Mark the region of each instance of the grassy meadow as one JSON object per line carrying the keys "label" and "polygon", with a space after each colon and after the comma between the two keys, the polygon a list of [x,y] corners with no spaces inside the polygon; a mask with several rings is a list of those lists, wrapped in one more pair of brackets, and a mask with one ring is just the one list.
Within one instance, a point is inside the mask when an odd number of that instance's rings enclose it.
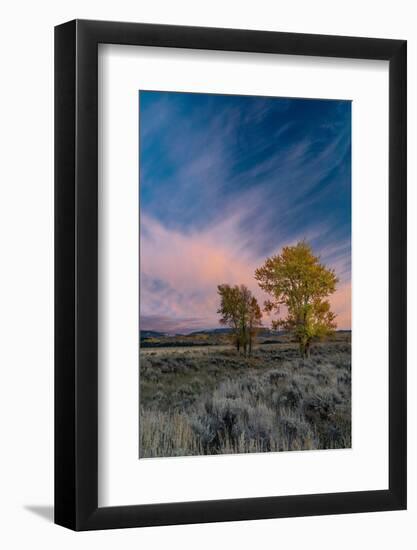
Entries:
{"label": "grassy meadow", "polygon": [[321,449],[349,448],[351,444],[351,355],[350,332],[339,332],[327,341],[313,344],[309,358],[301,358],[297,344],[284,335],[259,338],[250,357],[244,357],[231,347],[226,335],[221,333],[208,334],[204,333],[181,337],[151,337],[143,339],[140,351],[140,439],[139,454],[141,458]]}

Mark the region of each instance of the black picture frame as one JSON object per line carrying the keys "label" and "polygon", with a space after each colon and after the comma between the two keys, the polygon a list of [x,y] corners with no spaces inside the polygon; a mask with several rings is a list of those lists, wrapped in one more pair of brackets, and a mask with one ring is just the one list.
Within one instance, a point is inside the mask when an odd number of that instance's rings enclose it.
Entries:
{"label": "black picture frame", "polygon": [[[98,21],[75,20],[55,27],[55,523],[76,530],[86,530],[239,520],[394,510],[406,509],[406,41],[227,29],[172,26]],[[385,60],[389,61],[389,489],[328,494],[315,494],[98,508],[98,284],[98,45],[103,43],[328,57]]]}

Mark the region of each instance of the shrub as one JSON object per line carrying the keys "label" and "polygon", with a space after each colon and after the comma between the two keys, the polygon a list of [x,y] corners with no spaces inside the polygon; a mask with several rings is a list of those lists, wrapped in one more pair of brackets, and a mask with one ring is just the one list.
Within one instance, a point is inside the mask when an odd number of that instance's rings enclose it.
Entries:
{"label": "shrub", "polygon": [[148,352],[141,355],[140,368],[140,457],[167,456],[341,448],[351,447],[351,377],[349,344],[336,343],[315,346],[309,359],[299,359],[297,347],[292,344],[273,346],[264,345],[254,351],[250,359],[243,358],[230,349],[217,350],[214,346],[203,352],[190,348],[186,353],[173,350],[159,351],[154,355]]}

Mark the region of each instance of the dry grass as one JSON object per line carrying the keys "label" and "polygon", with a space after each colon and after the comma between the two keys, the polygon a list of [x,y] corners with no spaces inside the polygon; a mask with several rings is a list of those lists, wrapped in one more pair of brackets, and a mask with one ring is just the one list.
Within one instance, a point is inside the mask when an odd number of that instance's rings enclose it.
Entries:
{"label": "dry grass", "polygon": [[300,359],[295,346],[290,344],[266,345],[255,350],[253,357],[246,359],[230,349],[211,347],[203,353],[199,350],[158,350],[157,354],[149,350],[141,354],[140,385],[140,457],[153,457],[341,448],[351,447],[351,387],[350,342],[317,344],[309,360]]}

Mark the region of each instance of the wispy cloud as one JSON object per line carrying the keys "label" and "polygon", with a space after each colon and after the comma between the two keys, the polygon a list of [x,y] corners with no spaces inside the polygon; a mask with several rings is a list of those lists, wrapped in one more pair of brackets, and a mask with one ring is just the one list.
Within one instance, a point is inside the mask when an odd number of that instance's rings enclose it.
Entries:
{"label": "wispy cloud", "polygon": [[349,328],[350,321],[350,103],[344,102],[309,100],[290,100],[193,94],[141,93],[141,150],[140,163],[141,187],[141,324],[153,318],[176,320],[178,327],[187,318],[193,329],[217,325],[217,283],[246,283],[263,302],[263,297],[253,278],[254,271],[266,256],[279,252],[284,245],[307,239],[324,262],[334,267],[341,282],[333,300],[340,328]]}

